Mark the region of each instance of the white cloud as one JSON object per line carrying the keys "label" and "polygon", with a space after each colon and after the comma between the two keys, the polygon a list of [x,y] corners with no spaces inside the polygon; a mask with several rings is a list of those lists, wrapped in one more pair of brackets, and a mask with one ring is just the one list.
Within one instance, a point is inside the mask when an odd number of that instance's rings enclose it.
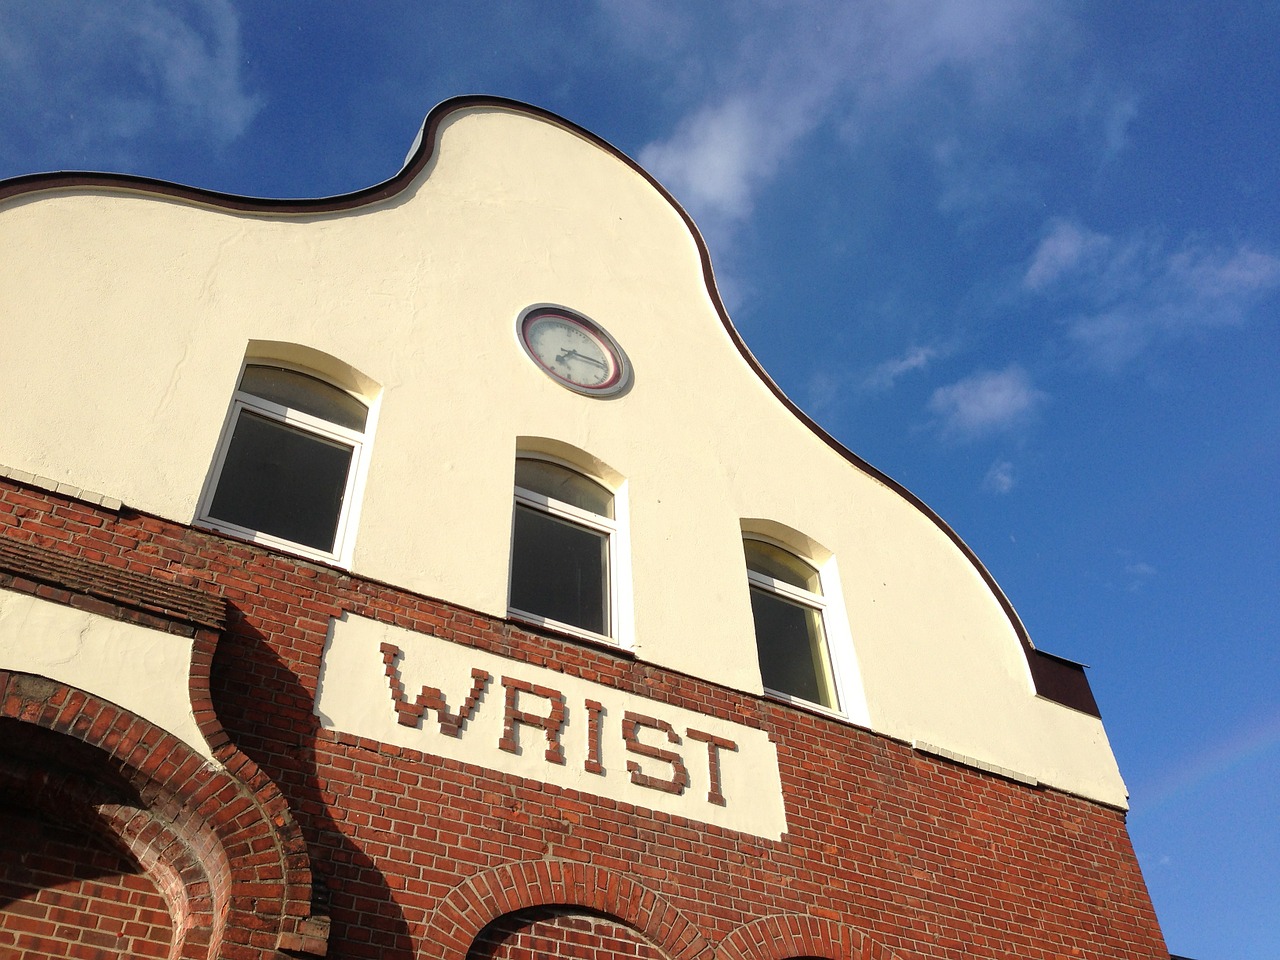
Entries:
{"label": "white cloud", "polygon": [[1234,250],[1210,250],[1184,249],[1172,255],[1168,261],[1168,279],[1200,301],[1220,301],[1271,290],[1280,284],[1280,258],[1241,245]]}
{"label": "white cloud", "polygon": [[128,25],[128,31],[136,38],[140,54],[155,72],[161,96],[170,114],[196,125],[205,125],[216,140],[230,140],[241,135],[261,106],[260,98],[247,94],[242,88],[239,24],[237,13],[226,0],[205,0],[200,6],[203,16],[191,23],[166,6],[151,6],[146,15]]}
{"label": "white cloud", "polygon": [[1103,130],[1105,158],[1112,159],[1125,149],[1128,143],[1129,129],[1138,114],[1138,98],[1132,95],[1117,97],[1107,108],[1104,115]]}
{"label": "white cloud", "polygon": [[37,5],[0,4],[0,87],[7,92],[0,110],[0,124],[58,142],[62,158],[92,149],[92,155],[128,157],[131,144],[141,137],[159,134],[168,141],[201,141],[224,145],[240,136],[262,107],[262,99],[246,90],[238,15],[228,0],[210,0],[176,5],[147,0],[116,4],[82,4],[48,0]]}
{"label": "white cloud", "polygon": [[886,390],[892,388],[900,377],[911,372],[925,369],[938,353],[934,347],[913,347],[900,357],[888,360],[876,366],[863,382],[864,388],[872,390]]}
{"label": "white cloud", "polygon": [[[1054,109],[1027,87],[1026,74],[1043,71],[1045,62],[1069,56],[1068,25],[1056,0],[923,0],[911,3],[847,3],[842,0],[810,0],[795,4],[737,3],[704,9],[729,54],[711,65],[699,65],[701,99],[686,108],[670,135],[644,146],[638,157],[686,206],[699,224],[727,234],[751,213],[757,196],[794,153],[800,140],[824,126],[855,144],[907,123],[917,123],[924,134],[913,137],[947,172],[947,204],[989,201],[992,156],[983,123],[1008,128],[1022,126],[1022,115],[1066,114],[1066,103]],[[647,30],[651,57],[671,60],[672,74],[685,75],[689,65],[678,58],[701,54]],[[605,8],[634,48],[635,15],[624,15],[614,0],[604,0]],[[978,125],[953,119],[959,112],[986,118]],[[968,130],[969,142],[955,142],[956,129]],[[931,144],[950,139],[948,147],[935,155]],[[1016,185],[1016,175],[996,179]]]}
{"label": "white cloud", "polygon": [[1078,126],[1084,140],[1098,152],[1101,165],[1110,162],[1126,150],[1129,144],[1131,127],[1139,115],[1142,97],[1131,89],[1111,86],[1096,76],[1083,85],[1077,111]]}
{"label": "white cloud", "polygon": [[992,464],[985,475],[982,489],[999,494],[1008,494],[1016,484],[1012,462],[1005,460],[999,460]]}
{"label": "white cloud", "polygon": [[805,408],[812,413],[823,413],[831,410],[840,396],[843,386],[842,380],[830,371],[819,370],[811,374],[806,385],[806,403]]}
{"label": "white cloud", "polygon": [[943,434],[954,439],[971,440],[1007,430],[1027,422],[1048,396],[1034,387],[1028,374],[1020,366],[1012,365],[1001,371],[985,371],[974,374],[951,385],[936,389],[929,400],[929,409],[939,417]]}
{"label": "white cloud", "polygon": [[935,145],[932,155],[940,191],[936,201],[936,208],[944,214],[961,215],[969,222],[992,209],[1013,201],[1034,202],[1036,191],[1027,168],[1008,158],[1000,156],[987,146],[977,146],[967,138],[954,136]]}
{"label": "white cloud", "polygon": [[1069,331],[1071,338],[1093,364],[1113,373],[1143,353],[1149,344],[1154,324],[1149,316],[1126,309],[1118,309],[1078,317],[1072,321]]}
{"label": "white cloud", "polygon": [[753,105],[739,98],[706,108],[685,119],[669,141],[647,145],[640,154],[640,163],[659,177],[689,206],[733,219],[744,217],[750,213],[752,196],[757,182],[773,174],[780,156],[788,145],[766,128],[765,122]]}
{"label": "white cloud", "polygon": [[1024,275],[1023,286],[1031,292],[1060,299],[1068,319],[1068,334],[1091,362],[1105,369],[1117,370],[1156,343],[1184,336],[1194,331],[1241,324],[1260,300],[1280,288],[1280,257],[1240,244],[1233,248],[1211,247],[1190,239],[1171,252],[1160,237],[1140,233],[1121,239],[1098,233],[1071,221],[1052,221]]}
{"label": "white cloud", "polygon": [[697,35],[696,10],[681,4],[671,4],[663,0],[598,0],[601,10],[613,24],[613,32],[619,42],[626,48],[642,52],[675,53]]}
{"label": "white cloud", "polygon": [[1052,284],[1068,274],[1086,265],[1105,253],[1111,242],[1108,237],[1086,229],[1070,221],[1058,220],[1051,222],[1049,231],[1039,245],[1023,278],[1023,285],[1032,290],[1040,290]]}

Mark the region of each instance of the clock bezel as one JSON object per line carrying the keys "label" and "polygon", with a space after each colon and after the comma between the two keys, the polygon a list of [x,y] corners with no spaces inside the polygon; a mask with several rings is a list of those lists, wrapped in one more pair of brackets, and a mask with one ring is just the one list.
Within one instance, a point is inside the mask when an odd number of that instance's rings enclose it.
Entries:
{"label": "clock bezel", "polygon": [[[544,303],[530,306],[519,314],[515,329],[517,341],[535,366],[563,387],[581,395],[602,398],[610,398],[620,396],[629,390],[633,380],[631,362],[616,340],[599,324],[577,311],[555,304]],[[532,345],[530,335],[537,322],[545,318],[552,318],[578,328],[597,344],[612,364],[612,375],[600,384],[583,384],[570,379],[545,362]]]}

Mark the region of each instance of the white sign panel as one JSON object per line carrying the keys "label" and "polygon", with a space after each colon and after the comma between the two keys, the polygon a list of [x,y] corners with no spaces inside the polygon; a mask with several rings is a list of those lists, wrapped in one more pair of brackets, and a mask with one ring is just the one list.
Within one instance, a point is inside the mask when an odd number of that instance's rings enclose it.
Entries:
{"label": "white sign panel", "polygon": [[315,713],[327,728],[767,838],[780,839],[786,825],[776,748],[763,731],[626,693],[598,684],[346,613],[332,622],[323,657]]}

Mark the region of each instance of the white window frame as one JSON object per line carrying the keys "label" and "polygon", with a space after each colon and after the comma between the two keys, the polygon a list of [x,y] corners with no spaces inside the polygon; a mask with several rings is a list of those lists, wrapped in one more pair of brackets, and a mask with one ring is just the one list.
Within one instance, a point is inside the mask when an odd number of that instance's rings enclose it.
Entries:
{"label": "white window frame", "polygon": [[[375,403],[346,389],[314,371],[271,358],[249,358],[241,367],[237,383],[217,447],[212,472],[201,498],[197,519],[203,526],[308,558],[350,566],[360,499],[368,469],[368,451],[376,416]],[[241,412],[247,411],[351,448],[352,454],[334,538],[333,551],[325,551],[214,517],[210,513]],[[366,408],[365,431],[357,431],[239,389],[245,369],[250,366],[276,367],[310,377],[350,395]]]}
{"label": "white window frame", "polygon": [[[608,491],[612,498],[613,518],[606,517],[522,487],[514,486],[511,544],[508,573],[508,615],[512,618],[584,639],[617,647],[630,647],[630,638],[627,632],[630,622],[630,594],[621,586],[630,580],[624,561],[627,555],[622,543],[627,527],[627,502],[624,489],[617,488],[584,471],[574,464],[557,457],[540,454],[519,453],[516,460],[537,460],[554,464],[574,473]],[[510,605],[510,588],[514,577],[515,504],[520,504],[585,528],[604,534],[606,538],[606,581],[603,592],[607,610],[608,634],[601,634],[552,618],[526,611]]]}
{"label": "white window frame", "polygon": [[[817,611],[820,619],[836,705],[832,707],[765,686],[761,687],[770,698],[869,727],[869,717],[847,614],[843,600],[837,564],[833,556],[820,562],[773,537],[743,530],[742,541],[753,540],[771,545],[789,554],[815,571],[822,593],[815,593],[747,568],[748,588],[757,587]],[[759,640],[754,633],[753,617],[753,642],[758,656]]]}

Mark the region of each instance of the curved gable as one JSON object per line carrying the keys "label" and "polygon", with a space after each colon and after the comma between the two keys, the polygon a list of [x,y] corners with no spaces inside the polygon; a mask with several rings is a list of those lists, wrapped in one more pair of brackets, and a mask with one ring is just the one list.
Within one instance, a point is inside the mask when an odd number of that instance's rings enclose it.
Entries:
{"label": "curved gable", "polygon": [[[911,742],[1123,805],[1123,790],[1080,668],[1034,650],[1012,606],[971,550],[919,499],[842,446],[791,402],[755,360],[734,328],[715,287],[708,251],[690,217],[650,175],[604,141],[543,110],[493,98],[465,97],[435,107],[402,171],[382,184],[334,199],[261,201],[116,175],[56,174],[19,178],[0,185],[0,229],[13,256],[0,271],[4,314],[23,317],[3,371],[18,399],[0,434],[0,465],[117,498],[133,508],[189,524],[197,520],[239,371],[252,341],[292,344],[336,358],[383,385],[349,560],[352,571],[497,616],[506,615],[514,460],[521,437],[583,451],[617,471],[619,500],[627,509],[625,553],[614,573],[629,595],[628,648],[636,657],[739,689],[761,692],[741,539],[744,519],[797,531],[831,553],[824,589],[838,608],[847,692],[840,710],[849,719]],[[634,386],[623,396],[601,400],[568,392],[529,361],[516,340],[515,321],[532,304],[565,305],[616,337],[634,366]]]}

